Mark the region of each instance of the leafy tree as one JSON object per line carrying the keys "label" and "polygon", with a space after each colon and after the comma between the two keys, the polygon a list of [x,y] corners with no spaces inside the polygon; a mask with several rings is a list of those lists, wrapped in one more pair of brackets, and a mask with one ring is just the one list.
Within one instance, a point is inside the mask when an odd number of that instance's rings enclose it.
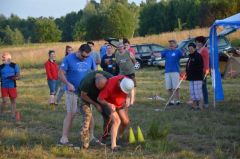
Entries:
{"label": "leafy tree", "polygon": [[13,30],[11,29],[9,25],[8,24],[4,30],[2,30],[2,31],[4,35],[4,37],[2,41],[5,44],[12,45],[19,44],[23,44],[24,42],[24,38],[22,34],[17,28]]}
{"label": "leafy tree", "polygon": [[35,39],[37,43],[38,42],[42,43],[45,42],[55,42],[60,41],[61,37],[61,32],[58,28],[56,24],[52,19],[44,18],[40,18],[36,20],[35,24],[35,28],[34,32],[36,35]]}
{"label": "leafy tree", "polygon": [[117,38],[128,37],[132,37],[134,33],[135,28],[136,20],[130,11],[127,7],[120,3],[112,3],[111,7],[109,9],[106,13],[106,18],[107,16],[106,22],[106,26],[107,26],[106,30],[106,34],[109,36],[115,37]]}
{"label": "leafy tree", "polygon": [[76,41],[84,40],[86,36],[86,32],[85,21],[83,21],[82,19],[78,21],[75,25],[73,31],[73,40]]}

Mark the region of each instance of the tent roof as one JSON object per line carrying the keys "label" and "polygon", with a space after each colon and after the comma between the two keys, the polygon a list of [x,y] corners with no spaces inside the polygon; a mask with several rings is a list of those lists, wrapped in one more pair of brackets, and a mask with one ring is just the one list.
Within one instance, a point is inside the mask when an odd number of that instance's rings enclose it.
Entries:
{"label": "tent roof", "polygon": [[230,26],[232,28],[240,28],[240,13],[239,13],[237,14],[236,14],[230,17],[220,20],[216,20],[214,24],[213,25],[215,26],[222,25],[226,27],[226,26]]}

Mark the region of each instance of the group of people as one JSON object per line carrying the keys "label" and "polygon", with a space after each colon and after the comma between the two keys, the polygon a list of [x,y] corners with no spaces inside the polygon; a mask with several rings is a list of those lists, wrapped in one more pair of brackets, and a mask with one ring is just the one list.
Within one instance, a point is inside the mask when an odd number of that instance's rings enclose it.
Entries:
{"label": "group of people", "polygon": [[[70,128],[79,107],[83,117],[82,126],[80,132],[81,145],[84,149],[89,147],[90,142],[101,144],[111,135],[111,147],[113,151],[118,150],[117,140],[121,138],[125,129],[129,125],[128,108],[129,106],[134,104],[135,96],[135,89],[136,85],[134,65],[136,61],[134,56],[124,42],[130,43],[126,38],[123,42],[119,42],[117,51],[115,52],[110,44],[106,44],[106,53],[101,57],[98,53],[94,52],[94,42],[89,42],[81,45],[78,51],[74,53],[67,53],[59,67],[58,66],[55,60],[55,52],[52,50],[49,51],[49,58],[45,65],[50,92],[49,105],[58,104],[59,100],[59,91],[57,91],[57,80],[61,81],[65,91],[65,102],[67,113],[63,122],[63,127],[62,136],[60,139],[59,143],[63,145],[72,145],[68,140]],[[93,105],[103,117],[103,134],[101,140],[94,138],[94,116],[92,110]],[[99,64],[102,68],[102,71],[98,70]]]}
{"label": "group of people", "polygon": [[[59,66],[55,60],[56,55],[54,50],[50,50],[48,53],[49,58],[45,64],[48,84],[50,92],[49,105],[57,105],[65,92],[66,115],[63,121],[63,126],[62,135],[59,142],[62,145],[72,145],[69,141],[69,132],[76,113],[80,110],[82,114],[83,120],[80,134],[81,146],[86,149],[89,147],[90,142],[101,144],[111,135],[111,149],[114,151],[119,149],[117,142],[122,138],[124,131],[129,125],[128,107],[134,104],[136,91],[136,83],[134,66],[136,61],[135,56],[135,51],[130,46],[128,39],[123,39],[123,42],[118,42],[116,52],[110,44],[106,44],[101,48],[100,53],[94,52],[94,42],[88,42],[79,47],[78,51],[74,52],[72,46],[66,46],[65,57]],[[195,43],[189,43],[188,48],[190,53],[186,68],[186,72],[184,76],[189,80],[190,95],[191,99],[188,103],[192,105],[192,109],[196,110],[200,110],[208,107],[207,75],[209,74],[209,54],[206,45],[206,37],[200,36],[195,38]],[[161,52],[160,56],[165,59],[165,85],[169,93],[169,97],[174,97],[167,105],[181,105],[179,92],[180,72],[180,59],[185,53],[177,49],[177,42],[174,40],[169,40],[169,49]],[[20,78],[20,71],[19,66],[15,63],[11,62],[11,53],[3,53],[2,58],[3,63],[0,67],[2,102],[0,109],[0,115],[3,111],[8,97],[10,98],[12,111],[12,116],[15,117],[17,92],[16,89],[16,80]],[[94,137],[94,116],[92,110],[93,105],[101,115],[103,119],[103,134],[100,140]],[[61,81],[59,89],[57,89],[58,81]],[[102,70],[97,70],[101,66]]]}
{"label": "group of people", "polygon": [[[195,37],[195,43],[188,43],[189,56],[184,73],[182,78],[183,78],[189,81],[190,97],[191,99],[187,103],[191,105],[191,109],[196,110],[201,110],[204,108],[208,108],[208,99],[207,80],[207,76],[209,73],[209,54],[208,49],[206,45],[206,38],[202,36]],[[181,104],[179,91],[180,85],[180,60],[182,56],[186,53],[182,50],[177,49],[177,42],[174,40],[169,40],[169,49],[160,53],[161,57],[165,59],[165,80],[166,88],[169,93],[169,101],[168,105],[177,105]]]}

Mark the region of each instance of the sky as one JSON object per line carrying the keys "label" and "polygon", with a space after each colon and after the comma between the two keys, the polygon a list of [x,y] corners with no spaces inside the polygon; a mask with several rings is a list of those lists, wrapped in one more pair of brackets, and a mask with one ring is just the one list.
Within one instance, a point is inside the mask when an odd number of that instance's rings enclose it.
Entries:
{"label": "sky", "polygon": [[[83,9],[86,4],[87,0],[0,0],[0,14],[2,14],[7,17],[9,17],[12,13],[20,17],[21,18],[25,18],[25,20],[28,16],[35,17],[41,17],[39,16],[47,17],[51,16],[52,17],[57,18],[65,15],[73,11],[77,12],[81,9]],[[146,0],[128,0],[129,3],[134,2],[139,5],[141,2]],[[100,2],[100,0],[95,1]]]}

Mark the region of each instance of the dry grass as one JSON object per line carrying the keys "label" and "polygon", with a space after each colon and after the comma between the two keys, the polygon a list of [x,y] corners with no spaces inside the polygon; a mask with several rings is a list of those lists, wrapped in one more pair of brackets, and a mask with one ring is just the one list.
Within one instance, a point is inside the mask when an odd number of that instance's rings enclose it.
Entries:
{"label": "dry grass", "polygon": [[[46,61],[48,57],[47,53],[51,49],[55,50],[57,54],[57,60],[60,61],[64,56],[64,54],[65,46],[68,45],[72,46],[74,50],[77,50],[79,47],[83,42],[69,42],[65,43],[55,43],[33,44],[27,44],[19,46],[7,46],[0,48],[0,53],[7,51],[13,54],[13,60],[18,63],[19,63],[21,67],[25,67],[26,68],[34,66],[42,66],[45,61]],[[149,43],[157,43],[162,45],[167,46],[167,41],[170,39],[175,39],[179,41],[186,39],[190,37],[200,36],[201,35],[208,36],[209,32],[209,28],[200,28],[198,29],[188,30],[177,32],[168,32],[156,35],[152,35],[144,37],[137,37],[130,39],[130,40],[132,44]],[[232,34],[229,37],[230,40],[234,40],[239,39],[240,35],[240,34],[239,30],[238,32]],[[99,50],[100,46],[105,42],[102,40],[98,41],[95,41],[95,50]]]}

